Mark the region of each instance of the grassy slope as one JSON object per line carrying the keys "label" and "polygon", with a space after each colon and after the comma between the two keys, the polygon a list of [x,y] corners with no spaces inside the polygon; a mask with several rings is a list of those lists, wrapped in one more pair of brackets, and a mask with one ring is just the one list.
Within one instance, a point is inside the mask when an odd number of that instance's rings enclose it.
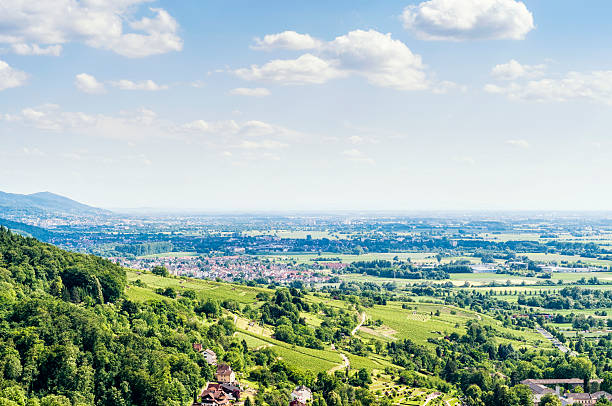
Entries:
{"label": "grassy slope", "polygon": [[[464,333],[467,320],[480,319],[482,323],[494,326],[500,332],[525,337],[526,342],[498,338],[499,342],[510,342],[516,347],[525,346],[550,345],[534,332],[520,332],[502,327],[499,322],[487,316],[470,311],[433,303],[408,303],[412,307],[417,306],[416,310],[402,309],[401,303],[390,302],[385,306],[379,305],[366,309],[367,317],[374,320],[381,319],[385,325],[383,329],[372,328],[376,334],[365,332],[357,333],[362,337],[368,339],[381,339],[385,341],[408,338],[419,344],[433,346],[426,341],[431,338],[439,338],[454,332]],[[132,282],[138,279],[147,285],[144,289],[133,285],[128,288],[128,296],[135,300],[145,300],[163,297],[153,293],[156,288],[172,287],[178,290],[193,289],[200,297],[217,299],[221,301],[230,298],[242,304],[255,304],[257,293],[270,290],[262,288],[218,282],[185,278],[162,278],[149,273],[141,273],[134,271],[128,271],[128,280]],[[250,326],[247,319],[237,318],[238,335],[246,340],[248,347],[259,348],[263,346],[271,346],[284,360],[316,372],[329,370],[342,363],[339,353],[328,348],[324,350],[316,350],[293,346],[271,338],[271,330],[255,326]],[[389,361],[375,355],[364,357],[346,354],[350,360],[352,368],[365,368],[369,370],[380,370],[390,365]],[[327,305],[342,309],[354,311],[354,306],[346,302],[308,294],[306,300],[312,302],[323,302]],[[320,322],[317,316],[308,314],[307,323],[316,327]],[[434,315],[438,309],[441,315]]]}

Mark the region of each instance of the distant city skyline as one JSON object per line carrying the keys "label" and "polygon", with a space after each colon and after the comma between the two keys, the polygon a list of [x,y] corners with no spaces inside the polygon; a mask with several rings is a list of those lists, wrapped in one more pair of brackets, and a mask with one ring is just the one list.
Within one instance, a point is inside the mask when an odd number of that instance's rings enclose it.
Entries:
{"label": "distant city skyline", "polygon": [[607,178],[612,171],[612,101],[611,2],[592,0],[586,8],[568,0],[552,2],[505,0],[354,1],[260,2],[256,8],[248,1],[42,0],[34,3],[16,2],[4,4],[0,22],[0,191],[15,193],[54,192],[96,207],[175,209],[209,211],[322,211],[335,210],[402,211],[529,210],[608,211],[612,197]]}

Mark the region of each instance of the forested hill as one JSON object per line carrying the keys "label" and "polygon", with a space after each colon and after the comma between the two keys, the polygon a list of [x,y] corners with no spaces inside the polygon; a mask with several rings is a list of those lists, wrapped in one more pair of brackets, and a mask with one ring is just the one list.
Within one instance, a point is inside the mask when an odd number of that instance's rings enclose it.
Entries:
{"label": "forested hill", "polygon": [[14,232],[18,233],[22,235],[33,237],[37,239],[45,242],[49,242],[56,233],[47,229],[23,223],[0,218],[0,226],[3,226]]}
{"label": "forested hill", "polygon": [[58,296],[65,300],[79,303],[84,301],[96,303],[113,302],[121,296],[126,286],[126,278],[125,271],[119,266],[99,257],[68,252],[48,244],[44,244],[33,238],[28,238],[10,232],[5,227],[0,227],[0,282],[11,285],[10,289],[15,290],[24,295],[30,295],[36,292],[43,292]]}
{"label": "forested hill", "polygon": [[172,301],[163,300],[140,303],[132,302],[125,298],[126,276],[122,268],[102,258],[67,252],[47,244],[12,233],[0,226],[0,406],[7,406],[182,406],[189,403],[204,382],[211,379],[213,372],[201,356],[191,349],[194,341],[217,350],[219,354],[234,354],[244,360],[244,345],[231,337],[234,324],[223,319],[205,324],[201,320],[206,317],[196,310],[202,305],[197,298]]}
{"label": "forested hill", "polygon": [[48,192],[43,192],[25,195],[23,194],[5,193],[0,191],[0,213],[7,217],[7,214],[16,215],[62,215],[85,216],[89,216],[112,215],[110,211],[86,205],[63,196]]}

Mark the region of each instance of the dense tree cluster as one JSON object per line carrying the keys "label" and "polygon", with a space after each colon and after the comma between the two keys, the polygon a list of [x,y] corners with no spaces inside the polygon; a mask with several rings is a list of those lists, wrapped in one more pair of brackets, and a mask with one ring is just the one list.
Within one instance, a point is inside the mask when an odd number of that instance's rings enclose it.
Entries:
{"label": "dense tree cluster", "polygon": [[98,257],[67,252],[50,245],[41,243],[33,238],[25,238],[0,227],[0,283],[5,284],[4,295],[10,295],[10,293],[28,295],[36,291],[42,291],[63,299],[77,303],[83,302],[94,303],[112,302],[118,299],[123,293],[126,283],[125,273],[121,267],[111,262]]}
{"label": "dense tree cluster", "polygon": [[[258,298],[264,302],[254,315],[262,321],[262,323],[274,326],[274,338],[292,344],[318,349],[323,349],[323,343],[338,342],[344,337],[349,335],[351,330],[356,324],[355,316],[344,310],[331,307],[321,303],[309,303],[303,300],[303,292],[295,288],[288,289],[280,287],[271,297],[265,294],[260,294]],[[322,319],[321,325],[316,330],[306,324],[306,320],[300,315],[303,313],[310,313]]]}
{"label": "dense tree cluster", "polygon": [[532,297],[519,296],[518,301],[519,304],[534,307],[541,307],[549,309],[593,309],[608,308],[612,307],[612,291],[608,290],[593,289],[578,287],[566,287],[553,294],[550,294],[544,290],[540,296],[530,296]]}
{"label": "dense tree cluster", "polygon": [[[372,276],[388,278],[409,279],[427,279],[440,280],[449,278],[447,266],[441,266],[433,268],[427,268],[416,266],[408,262],[393,262],[385,260],[374,260],[372,261],[357,261],[352,263],[345,270],[345,272],[352,273],[366,274]],[[469,267],[464,267],[468,272],[472,272]]]}

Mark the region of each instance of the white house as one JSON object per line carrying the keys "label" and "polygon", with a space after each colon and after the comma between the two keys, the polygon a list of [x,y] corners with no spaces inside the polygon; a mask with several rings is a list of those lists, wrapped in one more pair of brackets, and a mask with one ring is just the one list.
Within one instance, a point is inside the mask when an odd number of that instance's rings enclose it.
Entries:
{"label": "white house", "polygon": [[202,353],[206,361],[209,365],[213,365],[216,366],[217,364],[217,356],[215,352],[209,349],[207,349],[202,352]]}
{"label": "white house", "polygon": [[292,401],[296,400],[301,403],[306,404],[308,401],[312,400],[312,394],[311,390],[307,387],[303,385],[299,385],[301,386],[296,387],[291,394],[291,399]]}

